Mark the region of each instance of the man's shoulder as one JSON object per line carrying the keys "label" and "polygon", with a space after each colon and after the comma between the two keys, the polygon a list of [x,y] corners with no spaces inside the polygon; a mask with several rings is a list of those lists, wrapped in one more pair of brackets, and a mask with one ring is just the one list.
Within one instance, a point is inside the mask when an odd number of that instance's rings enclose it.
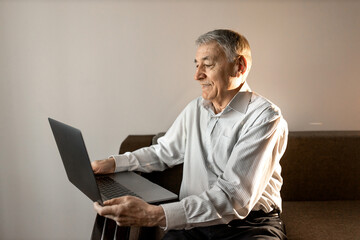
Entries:
{"label": "man's shoulder", "polygon": [[255,92],[253,92],[249,106],[249,110],[257,112],[258,114],[267,115],[273,115],[271,116],[277,115],[281,115],[281,111],[279,107],[270,100],[267,98]]}

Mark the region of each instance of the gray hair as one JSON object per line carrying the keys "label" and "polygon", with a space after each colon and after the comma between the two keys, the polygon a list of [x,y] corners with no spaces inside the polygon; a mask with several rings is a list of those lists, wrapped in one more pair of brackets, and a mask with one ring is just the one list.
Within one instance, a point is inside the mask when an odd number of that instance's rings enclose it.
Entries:
{"label": "gray hair", "polygon": [[233,62],[237,58],[240,56],[244,56],[247,62],[247,73],[249,72],[251,67],[252,63],[251,51],[250,46],[246,38],[240,34],[234,31],[225,29],[218,29],[206,33],[200,36],[196,41],[196,45],[198,46],[212,42],[217,42],[223,49],[227,57],[229,62]]}

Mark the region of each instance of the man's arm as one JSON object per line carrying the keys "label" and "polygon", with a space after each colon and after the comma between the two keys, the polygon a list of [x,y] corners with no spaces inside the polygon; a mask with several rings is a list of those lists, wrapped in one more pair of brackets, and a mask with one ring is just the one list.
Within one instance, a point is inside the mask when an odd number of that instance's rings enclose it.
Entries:
{"label": "man's arm", "polygon": [[[162,139],[159,139],[159,145],[147,147],[135,151],[131,153],[129,152],[122,155],[116,155],[108,159],[96,161],[92,162],[92,167],[95,174],[105,174],[120,171],[131,171],[136,170],[146,172],[157,170],[162,170],[169,166],[173,166],[182,163],[183,159],[183,154],[185,143],[185,130],[184,121],[185,109],[178,117]],[[98,214],[114,220],[121,226],[156,226],[165,227],[166,223],[165,215],[163,207],[149,204],[138,198],[129,196],[109,200],[104,202],[104,206],[100,206],[98,203],[94,203],[94,208]]]}

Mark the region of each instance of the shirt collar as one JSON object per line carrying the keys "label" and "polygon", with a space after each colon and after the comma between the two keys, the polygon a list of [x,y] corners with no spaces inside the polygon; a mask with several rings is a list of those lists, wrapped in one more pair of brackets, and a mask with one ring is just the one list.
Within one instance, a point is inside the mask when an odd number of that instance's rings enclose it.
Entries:
{"label": "shirt collar", "polygon": [[[235,110],[242,113],[245,113],[250,102],[252,94],[251,90],[249,86],[246,81],[245,81],[239,92],[235,95],[226,108],[220,113],[218,114],[222,114],[229,111],[231,109]],[[213,107],[211,101],[203,99],[202,106],[208,110],[213,110]]]}
{"label": "shirt collar", "polygon": [[233,108],[232,109],[242,113],[246,113],[246,111],[250,102],[252,94],[252,92],[243,92],[241,91],[236,94],[227,107]]}

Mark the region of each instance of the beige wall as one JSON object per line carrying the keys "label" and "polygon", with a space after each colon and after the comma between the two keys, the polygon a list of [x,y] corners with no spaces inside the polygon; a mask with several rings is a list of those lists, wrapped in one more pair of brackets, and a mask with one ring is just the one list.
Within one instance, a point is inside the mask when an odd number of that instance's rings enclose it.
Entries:
{"label": "beige wall", "polygon": [[194,68],[193,60],[195,51],[194,40],[200,34],[216,28],[231,28],[245,34],[252,45],[254,64],[248,80],[253,90],[269,98],[281,108],[289,124],[290,130],[360,130],[360,82],[358,77],[360,62],[359,1],[204,1],[142,1],[138,0],[78,1],[0,1],[0,106],[1,110],[0,169],[0,235],[4,239],[89,239],[94,216],[91,202],[68,182],[47,121],[49,116],[82,128],[91,159],[100,159],[118,151],[119,143],[129,134],[155,133],[167,129],[183,107],[200,93],[199,85],[193,80]]}

